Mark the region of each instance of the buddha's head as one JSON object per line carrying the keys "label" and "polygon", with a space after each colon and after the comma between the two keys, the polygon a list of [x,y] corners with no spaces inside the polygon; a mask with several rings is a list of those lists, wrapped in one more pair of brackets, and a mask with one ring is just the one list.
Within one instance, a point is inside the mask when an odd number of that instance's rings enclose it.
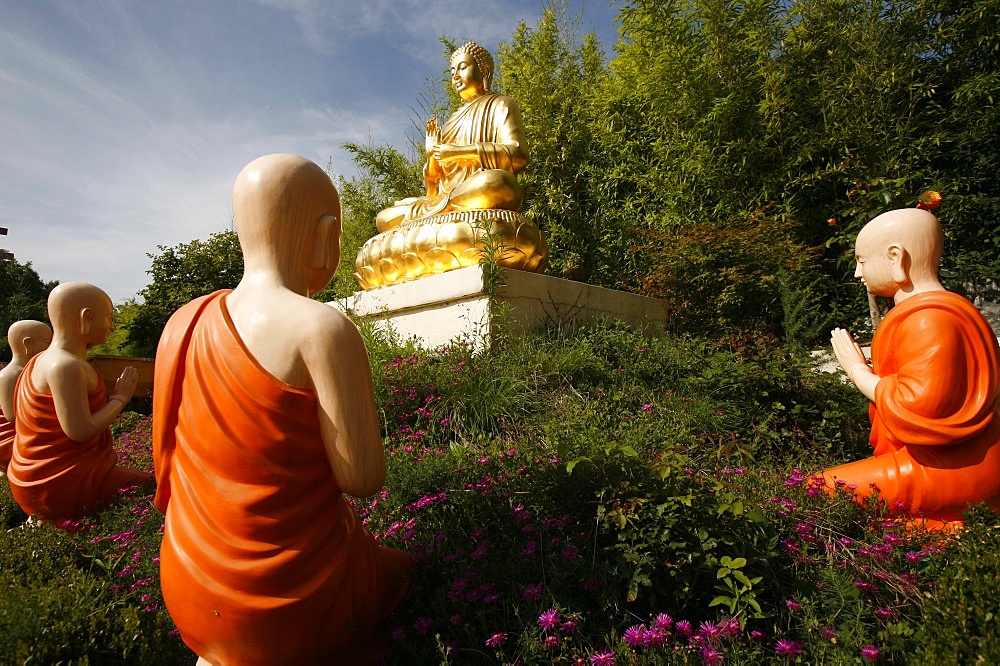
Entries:
{"label": "buddha's head", "polygon": [[91,284],[80,282],[61,283],[50,292],[47,303],[49,319],[52,323],[54,336],[64,341],[83,342],[88,346],[102,344],[115,327],[113,320],[114,308],[110,297],[101,289]]}
{"label": "buddha's head", "polygon": [[907,208],[888,212],[878,216],[866,225],[858,235],[855,252],[857,263],[855,277],[862,279],[870,293],[881,296],[894,296],[902,289],[920,291],[923,285],[938,285],[938,267],[943,249],[943,232],[935,215],[928,211],[915,208]]}
{"label": "buddha's head", "polygon": [[310,160],[291,154],[273,154],[258,158],[247,165],[237,177],[233,195],[233,208],[236,228],[243,253],[247,274],[254,271],[275,272],[305,286],[308,293],[314,293],[325,287],[333,276],[340,262],[341,206],[337,190],[327,173]]}
{"label": "buddha's head", "polygon": [[13,359],[16,361],[22,358],[26,360],[38,353],[47,349],[52,339],[52,331],[45,323],[34,320],[21,320],[13,323],[8,330],[7,339],[12,351]]}
{"label": "buddha's head", "polygon": [[455,91],[463,101],[468,101],[485,92],[490,92],[490,87],[495,66],[491,54],[484,48],[471,40],[453,52],[450,61],[450,68],[452,84]]}

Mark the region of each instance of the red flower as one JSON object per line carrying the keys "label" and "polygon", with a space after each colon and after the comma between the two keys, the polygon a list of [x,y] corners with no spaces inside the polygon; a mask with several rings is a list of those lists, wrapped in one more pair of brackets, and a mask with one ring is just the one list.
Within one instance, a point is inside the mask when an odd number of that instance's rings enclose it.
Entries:
{"label": "red flower", "polygon": [[942,195],[936,191],[930,190],[921,194],[918,198],[916,206],[919,209],[930,211],[932,212],[937,210],[940,206],[943,200]]}

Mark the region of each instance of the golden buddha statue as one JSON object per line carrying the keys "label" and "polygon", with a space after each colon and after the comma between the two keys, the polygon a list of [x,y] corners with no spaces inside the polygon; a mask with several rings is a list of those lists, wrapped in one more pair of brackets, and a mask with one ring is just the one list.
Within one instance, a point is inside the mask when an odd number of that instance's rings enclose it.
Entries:
{"label": "golden buddha statue", "polygon": [[452,86],[463,103],[440,129],[436,117],[426,123],[425,149],[427,160],[424,170],[426,195],[401,199],[375,216],[379,234],[363,245],[356,259],[356,277],[363,288],[372,289],[483,262],[487,238],[493,237],[499,250],[494,258],[498,265],[532,271],[542,270],[547,259],[547,249],[538,228],[520,212],[524,196],[515,176],[528,164],[524,127],[515,100],[489,91],[495,63],[486,49],[472,41],[453,51],[450,63]]}

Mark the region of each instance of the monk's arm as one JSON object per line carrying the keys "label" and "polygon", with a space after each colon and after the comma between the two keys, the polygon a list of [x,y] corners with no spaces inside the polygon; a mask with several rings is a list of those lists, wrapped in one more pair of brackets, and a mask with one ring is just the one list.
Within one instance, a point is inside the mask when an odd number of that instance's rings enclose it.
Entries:
{"label": "monk's arm", "polygon": [[386,470],[385,455],[377,421],[370,365],[362,337],[353,323],[338,311],[328,308],[325,336],[308,336],[304,354],[318,402],[318,412],[323,440],[337,482],[342,491],[356,497],[371,496],[384,485]]}
{"label": "monk's arm", "polygon": [[9,365],[0,371],[0,410],[9,422],[14,422],[13,398],[17,379],[19,375],[19,368],[13,365]]}
{"label": "monk's arm", "polygon": [[114,396],[95,412],[90,411],[88,396],[89,391],[86,367],[82,361],[73,363],[63,363],[52,367],[47,374],[47,382],[53,397],[57,418],[62,429],[69,438],[78,442],[86,442],[96,437],[106,430],[123,409],[134,391],[137,374],[135,368],[128,366],[116,385]]}

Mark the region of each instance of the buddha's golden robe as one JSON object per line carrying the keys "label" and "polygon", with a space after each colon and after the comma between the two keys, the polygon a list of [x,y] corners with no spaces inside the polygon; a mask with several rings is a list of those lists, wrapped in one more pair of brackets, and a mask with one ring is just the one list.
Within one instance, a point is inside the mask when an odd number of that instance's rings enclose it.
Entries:
{"label": "buddha's golden robe", "polygon": [[998,412],[1000,373],[997,338],[986,320],[967,299],[947,291],[918,293],[892,308],[877,330],[872,347],[873,370],[880,378],[869,413],[872,425],[870,440],[876,456],[826,470],[823,474],[829,484],[834,479],[855,485],[859,496],[871,495],[873,484],[889,505],[911,516],[943,521],[958,521],[969,506],[984,501],[1000,512],[1000,416]]}
{"label": "buddha's golden robe", "polygon": [[[87,442],[77,442],[67,436],[59,423],[52,395],[39,392],[31,383],[31,373],[37,356],[29,361],[19,378],[15,388],[16,433],[12,457],[7,473],[13,497],[27,514],[55,521],[77,518],[97,508],[99,503],[115,499],[118,490],[150,481],[150,474],[118,466],[110,428]],[[107,403],[104,383],[100,381],[88,394],[89,407],[93,414]]]}
{"label": "buddha's golden robe", "polygon": [[165,603],[185,643],[200,656],[219,665],[345,663],[338,654],[364,638],[400,603],[407,591],[408,553],[379,547],[348,504],[334,478],[321,435],[315,394],[285,384],[263,369],[244,346],[225,307],[226,290],[196,300],[181,308],[169,321],[159,343],[154,388],[154,461],[158,484],[155,506],[166,515],[159,574]]}
{"label": "buddha's golden robe", "polygon": [[417,197],[411,204],[403,222],[447,211],[452,191],[478,171],[487,170],[501,170],[515,175],[527,165],[526,142],[522,120],[516,103],[512,98],[492,93],[487,93],[464,104],[452,114],[440,131],[439,142],[443,144],[477,145],[478,160],[456,160],[440,163],[431,156],[425,166],[425,181],[437,183],[435,192],[428,196]]}

